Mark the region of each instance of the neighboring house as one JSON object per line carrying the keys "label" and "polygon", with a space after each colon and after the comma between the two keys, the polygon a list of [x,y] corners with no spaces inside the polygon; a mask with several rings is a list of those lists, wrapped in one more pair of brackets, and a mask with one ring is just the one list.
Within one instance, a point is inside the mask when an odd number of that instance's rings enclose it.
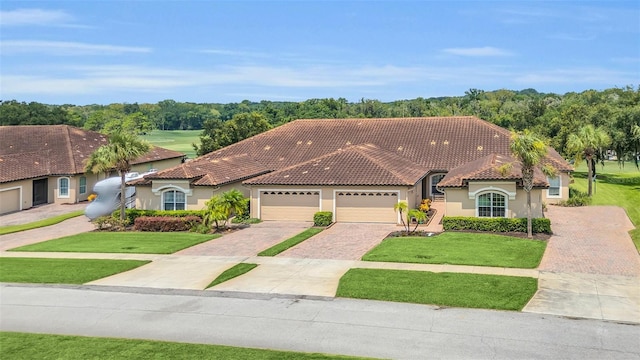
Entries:
{"label": "neighboring house", "polygon": [[[102,134],[65,125],[33,125],[31,126],[0,126],[0,214],[23,210],[37,205],[51,203],[76,203],[87,199],[97,181],[105,178],[105,174],[87,174],[84,170],[85,161],[98,147],[108,143],[108,137]],[[184,154],[154,146],[149,153],[135,161],[132,171],[144,172],[154,169],[161,170],[173,167],[183,162]]]}
{"label": "neighboring house", "polygon": [[[146,176],[141,180],[134,182],[137,188],[137,206],[146,209],[201,209],[211,196],[232,189],[238,189],[251,199],[251,216],[267,220],[311,220],[316,211],[332,211],[335,221],[396,223],[400,220],[392,206],[403,200],[411,208],[416,208],[424,197],[446,201],[446,215],[506,217],[523,217],[523,192],[517,166],[509,176],[501,176],[497,170],[500,165],[510,160],[510,131],[474,117],[435,117],[425,118],[297,120],[216,151],[179,166]],[[550,148],[545,161],[556,167],[559,176],[549,180],[537,172],[532,201],[536,216],[540,216],[543,202],[552,203],[568,198],[569,173],[573,168],[554,150]]]}

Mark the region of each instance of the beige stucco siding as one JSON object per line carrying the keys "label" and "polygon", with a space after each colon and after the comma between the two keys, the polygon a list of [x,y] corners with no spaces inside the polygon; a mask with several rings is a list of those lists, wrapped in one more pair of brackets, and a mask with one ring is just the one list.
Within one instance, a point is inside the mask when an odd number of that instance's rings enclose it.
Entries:
{"label": "beige stucco siding", "polygon": [[249,197],[250,191],[239,182],[224,185],[219,187],[207,186],[190,186],[189,180],[154,180],[151,186],[136,186],[136,208],[162,210],[162,193],[171,190],[183,191],[186,195],[186,210],[202,210],[205,206],[205,202],[209,200],[212,196],[231,190],[236,189],[243,193],[245,197]]}
{"label": "beige stucco siding", "polygon": [[569,174],[564,172],[557,175],[560,177],[560,196],[548,196],[549,191],[546,189],[542,190],[541,194],[543,202],[547,204],[555,204],[561,201],[567,200],[569,196],[569,186],[571,179]]}
{"label": "beige stucco siding", "polygon": [[[515,183],[497,182],[493,183],[489,182],[470,184],[468,188],[449,188],[445,189],[445,216],[456,216],[473,217],[477,216],[476,205],[476,197],[487,192],[496,192],[505,196],[507,209],[506,217],[527,217],[526,194],[522,189],[516,189]],[[533,217],[542,217],[542,208],[541,203],[543,190],[539,189],[533,189],[531,193],[532,213]]]}
{"label": "beige stucco siding", "polygon": [[32,179],[27,180],[15,181],[0,184],[0,214],[10,212],[15,210],[9,210],[14,208],[16,204],[10,205],[5,205],[4,202],[11,203],[14,199],[16,189],[18,192],[20,206],[18,210],[24,210],[32,207],[32,197],[33,193],[32,186]]}

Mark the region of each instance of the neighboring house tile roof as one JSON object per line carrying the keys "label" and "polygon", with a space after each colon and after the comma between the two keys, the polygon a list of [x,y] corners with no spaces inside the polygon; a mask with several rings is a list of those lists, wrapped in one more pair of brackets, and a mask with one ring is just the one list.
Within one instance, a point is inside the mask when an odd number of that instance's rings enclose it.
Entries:
{"label": "neighboring house tile roof", "polygon": [[[107,136],[96,132],[81,129],[66,125],[28,125],[24,126],[0,126],[0,183],[51,175],[71,175],[84,173],[84,165],[86,160],[97,148],[108,143]],[[174,151],[155,147],[146,155],[133,164],[181,157],[185,155]]]}
{"label": "neighboring house tile roof", "polygon": [[257,185],[377,185],[383,184],[390,185],[413,185],[426,175],[429,169],[393,153],[381,149],[371,144],[355,145],[346,148],[312,160],[245,181],[244,184]]}
{"label": "neighboring house tile roof", "polygon": [[142,185],[149,185],[153,179],[188,179],[192,181],[192,184],[199,186],[219,186],[231,182],[247,179],[256,176],[264,174],[270,171],[250,158],[247,154],[240,154],[235,156],[221,157],[206,155],[185,164],[145,176],[143,179],[132,182],[129,184]]}
{"label": "neighboring house tile roof", "polygon": [[[522,180],[521,168],[520,164],[513,159],[512,157],[494,153],[450,170],[442,180],[438,183],[438,187],[462,187],[467,186],[469,182],[476,181],[499,180]],[[534,168],[534,187],[546,187],[549,185],[546,177],[539,168]],[[511,163],[512,167],[507,175],[500,174],[499,168],[504,165]]]}
{"label": "neighboring house tile roof", "polygon": [[[239,181],[254,177],[258,169],[275,172],[246,182],[246,184],[316,185],[329,184],[379,185],[406,184],[431,172],[445,172],[469,162],[493,153],[509,155],[510,131],[470,115],[450,117],[360,119],[304,119],[291,122],[218,150],[181,166],[181,170],[174,168],[162,173],[165,178],[199,180],[206,174],[215,179],[224,175],[227,182]],[[233,158],[244,154],[248,159],[236,165],[241,168],[250,158],[252,166],[246,171],[230,170],[225,162],[211,163],[203,170],[203,157],[208,161]],[[550,151],[548,161],[561,164],[560,170],[571,170],[570,166],[554,151]],[[312,165],[318,162],[337,164],[328,170],[319,171]]]}

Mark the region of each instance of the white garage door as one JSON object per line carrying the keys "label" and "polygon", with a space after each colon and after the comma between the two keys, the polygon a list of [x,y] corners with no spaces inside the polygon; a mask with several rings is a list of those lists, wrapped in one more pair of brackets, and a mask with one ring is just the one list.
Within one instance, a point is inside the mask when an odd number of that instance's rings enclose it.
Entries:
{"label": "white garage door", "polygon": [[0,191],[0,214],[18,211],[20,210],[20,188],[15,189]]}
{"label": "white garage door", "polygon": [[336,221],[343,222],[365,222],[388,223],[397,223],[397,214],[394,210],[394,206],[398,201],[398,196],[396,192],[377,192],[355,191],[349,192],[338,192],[336,195]]}
{"label": "white garage door", "polygon": [[301,221],[313,221],[314,214],[319,211],[320,195],[318,191],[286,191],[260,191],[260,218],[263,220],[278,220]]}

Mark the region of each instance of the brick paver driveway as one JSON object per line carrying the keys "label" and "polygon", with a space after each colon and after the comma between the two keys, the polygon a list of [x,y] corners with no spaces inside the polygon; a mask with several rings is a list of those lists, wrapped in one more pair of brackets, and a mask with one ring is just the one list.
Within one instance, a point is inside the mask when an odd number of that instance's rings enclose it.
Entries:
{"label": "brick paver driveway", "polygon": [[393,224],[353,223],[335,223],[334,225],[300,244],[278,255],[280,257],[303,258],[347,260],[360,260],[365,253],[377,245],[390,233],[401,228]]}
{"label": "brick paver driveway", "polygon": [[312,222],[292,222],[267,221],[257,224],[253,224],[247,228],[223,235],[222,237],[202,244],[197,245],[175,253],[177,255],[195,255],[218,256],[254,256],[261,251],[266,249],[299,233],[312,226]]}
{"label": "brick paver driveway", "polygon": [[580,273],[604,275],[640,276],[640,257],[628,233],[634,227],[623,209],[615,206],[594,206],[570,208],[550,206],[548,212],[548,216],[551,220],[554,234],[550,239],[539,269],[545,271],[571,273]]}

